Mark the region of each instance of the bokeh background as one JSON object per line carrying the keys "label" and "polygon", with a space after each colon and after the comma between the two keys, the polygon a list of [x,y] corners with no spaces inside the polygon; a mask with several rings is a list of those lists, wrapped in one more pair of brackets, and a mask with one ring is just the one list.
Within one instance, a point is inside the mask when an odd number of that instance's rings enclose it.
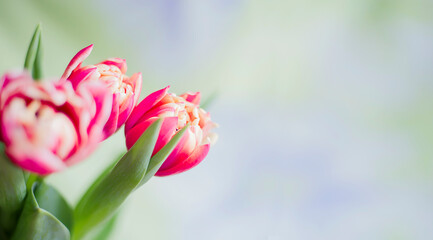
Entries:
{"label": "bokeh background", "polygon": [[[72,56],[80,49],[91,43],[96,45],[87,63],[95,63],[109,57],[122,57],[128,60],[128,73],[143,72],[144,78],[142,97],[169,84],[174,92],[201,91],[204,97],[218,96],[208,109],[219,124],[219,140],[203,163],[187,173],[164,178],[154,178],[131,196],[123,206],[111,240],[168,239],[377,239],[402,240],[433,239],[433,0],[328,0],[322,1],[264,0],[128,0],[60,1],[56,0],[14,1],[0,0],[0,72],[22,66],[26,49],[35,25],[41,21],[43,26],[45,76],[58,77]],[[89,160],[48,178],[67,198],[74,205],[87,186],[114,157],[125,150],[123,132],[119,132],[104,143]]]}

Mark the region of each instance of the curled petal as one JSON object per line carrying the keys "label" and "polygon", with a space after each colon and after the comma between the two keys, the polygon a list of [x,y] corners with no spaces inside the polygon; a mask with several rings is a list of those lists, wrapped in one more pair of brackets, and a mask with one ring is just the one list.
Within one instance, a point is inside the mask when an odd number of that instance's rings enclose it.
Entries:
{"label": "curled petal", "polygon": [[97,71],[97,67],[86,67],[84,68],[80,68],[72,72],[72,73],[68,78],[68,79],[72,84],[74,88],[77,88],[78,84],[83,81],[85,80],[92,79],[98,79],[100,75]]}
{"label": "curled petal", "polygon": [[84,60],[89,56],[93,48],[93,44],[92,44],[88,46],[79,51],[72,59],[69,63],[62,76],[62,79],[67,79],[75,68],[79,67]]}

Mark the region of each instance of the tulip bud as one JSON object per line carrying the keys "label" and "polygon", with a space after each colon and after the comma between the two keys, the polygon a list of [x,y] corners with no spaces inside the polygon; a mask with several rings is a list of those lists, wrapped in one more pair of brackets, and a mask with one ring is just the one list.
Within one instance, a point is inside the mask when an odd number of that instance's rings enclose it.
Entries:
{"label": "tulip bud", "polygon": [[137,73],[129,77],[125,75],[127,68],[126,62],[124,59],[116,58],[112,58],[95,65],[90,65],[81,67],[81,63],[88,57],[94,45],[90,45],[77,53],[71,61],[65,71],[62,77],[70,81],[75,88],[84,82],[95,81],[103,82],[111,92],[113,100],[111,114],[107,122],[104,127],[105,138],[109,137],[119,129],[123,125],[137,103],[141,89],[142,79],[141,73]]}
{"label": "tulip bud", "polygon": [[6,153],[11,161],[26,170],[44,175],[59,171],[81,160],[89,154],[103,138],[102,129],[109,116],[111,103],[111,98],[103,84],[91,84],[83,85],[74,90],[71,83],[66,81],[48,81],[36,82],[25,72],[5,74],[0,81],[0,136],[6,147]]}
{"label": "tulip bud", "polygon": [[147,97],[135,107],[127,121],[125,127],[126,144],[128,149],[131,148],[144,131],[155,121],[160,118],[164,119],[154,150],[152,155],[156,154],[162,147],[166,145],[177,132],[189,123],[189,127],[173,151],[169,156],[155,175],[158,176],[166,176],[183,172],[190,169],[198,164],[204,159],[208,152],[211,144],[216,141],[216,134],[209,132],[217,125],[210,120],[210,114],[199,108],[200,97],[200,93],[187,93],[180,96],[168,93],[169,86],[151,94]]}

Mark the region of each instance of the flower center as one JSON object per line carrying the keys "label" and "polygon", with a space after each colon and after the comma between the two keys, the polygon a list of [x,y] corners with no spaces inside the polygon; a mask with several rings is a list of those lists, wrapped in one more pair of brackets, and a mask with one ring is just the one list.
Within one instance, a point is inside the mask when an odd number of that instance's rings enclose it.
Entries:
{"label": "flower center", "polygon": [[107,84],[108,88],[110,89],[112,93],[118,93],[119,97],[120,103],[123,103],[129,96],[133,95],[134,92],[132,86],[124,81],[125,76],[117,66],[112,65],[98,64],[97,66],[99,74],[101,75],[99,79]]}
{"label": "flower center", "polygon": [[175,96],[173,93],[172,98],[173,96],[174,106],[174,116],[178,116],[178,122],[177,131],[178,131],[183,128],[186,124],[190,123],[192,127],[193,126],[198,126],[200,120],[198,112],[198,107],[195,105],[187,101],[181,97]]}

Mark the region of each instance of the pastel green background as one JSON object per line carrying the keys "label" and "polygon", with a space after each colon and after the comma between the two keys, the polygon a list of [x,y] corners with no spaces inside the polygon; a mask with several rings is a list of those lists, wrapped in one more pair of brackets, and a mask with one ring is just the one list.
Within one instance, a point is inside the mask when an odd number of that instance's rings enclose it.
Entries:
{"label": "pastel green background", "polygon": [[[142,97],[169,84],[174,92],[201,91],[205,99],[217,91],[218,97],[209,109],[215,122],[220,123],[219,140],[203,163],[189,172],[165,178],[155,178],[136,192],[124,205],[112,239],[385,239],[399,240],[433,239],[433,126],[433,0],[345,0],[305,1],[283,0],[227,0],[67,1],[50,0],[30,1],[0,1],[0,72],[21,67],[32,31],[38,22],[43,23],[44,64],[46,77],[59,77],[70,59],[77,51],[91,43],[95,44],[94,52],[85,63],[91,64],[109,57],[127,58],[129,75],[140,70],[144,77]],[[123,134],[122,130],[108,140],[87,160],[64,172],[50,176],[47,180],[56,186],[72,204],[76,203],[85,188],[110,161],[125,149]]]}

